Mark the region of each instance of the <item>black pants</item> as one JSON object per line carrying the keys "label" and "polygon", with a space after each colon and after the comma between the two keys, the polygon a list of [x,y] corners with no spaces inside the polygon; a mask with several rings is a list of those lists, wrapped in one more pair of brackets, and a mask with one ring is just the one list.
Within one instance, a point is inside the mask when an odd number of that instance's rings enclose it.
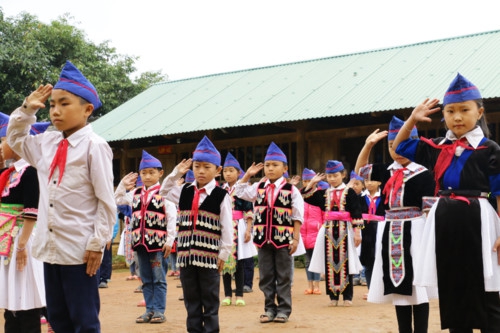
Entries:
{"label": "black pants", "polygon": [[244,264],[244,286],[248,286],[251,290],[253,287],[253,282],[255,265],[254,264],[254,258],[252,257],[250,258],[242,259],[242,260]]}
{"label": "black pants", "polygon": [[[244,265],[243,260],[237,260],[236,269],[234,275],[235,279],[236,289],[235,295],[238,297],[242,297],[243,295],[244,271]],[[224,293],[225,297],[232,298],[232,286],[231,288],[232,280],[232,275],[226,272],[223,276]]]}
{"label": "black pants", "polygon": [[[343,299],[345,301],[352,301],[353,297],[353,276],[351,273],[348,278],[349,282],[342,293]],[[339,294],[335,295],[327,288],[327,293],[329,296],[331,301],[332,300],[339,300],[340,295]]]}
{"label": "black pants", "polygon": [[41,331],[40,316],[41,318],[41,308],[22,311],[13,311],[5,310],[4,315],[5,323],[4,325],[5,333],[40,333]]}
{"label": "black pants", "polygon": [[220,301],[219,297],[220,285],[220,275],[216,269],[205,268],[189,265],[186,267],[181,267],[180,272],[180,278],[183,290],[184,302],[187,313],[186,328],[189,333],[216,333],[220,331],[219,324],[219,309]]}
{"label": "black pants", "polygon": [[[481,333],[495,333],[500,332],[500,298],[498,292],[486,292],[485,294],[487,322],[487,327],[480,330]],[[474,329],[470,328],[449,328],[450,333],[472,333]]]}
{"label": "black pants", "polygon": [[[429,303],[423,303],[418,305],[402,306],[396,306],[396,311],[397,319],[398,323],[399,333],[427,333],[428,327],[429,307]],[[413,318],[413,329],[412,326],[412,316]]]}

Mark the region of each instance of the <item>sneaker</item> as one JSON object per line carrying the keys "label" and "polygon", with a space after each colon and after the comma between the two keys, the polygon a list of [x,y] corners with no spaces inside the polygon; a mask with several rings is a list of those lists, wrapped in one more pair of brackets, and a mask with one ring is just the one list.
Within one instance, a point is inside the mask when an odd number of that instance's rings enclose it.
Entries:
{"label": "sneaker", "polygon": [[249,288],[251,287],[245,285],[243,288],[243,292],[245,293],[249,293],[253,292],[252,288]]}
{"label": "sneaker", "polygon": [[360,283],[362,286],[367,286],[367,283],[366,278],[361,278]]}
{"label": "sneaker", "polygon": [[102,281],[99,285],[98,287],[101,288],[108,288],[108,284],[104,281]]}

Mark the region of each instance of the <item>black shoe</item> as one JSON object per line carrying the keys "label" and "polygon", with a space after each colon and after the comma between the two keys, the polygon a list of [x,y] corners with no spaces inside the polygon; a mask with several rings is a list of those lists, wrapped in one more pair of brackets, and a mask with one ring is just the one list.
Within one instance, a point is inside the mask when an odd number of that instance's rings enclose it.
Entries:
{"label": "black shoe", "polygon": [[108,288],[108,284],[104,281],[100,282],[100,283],[98,287],[101,288]]}
{"label": "black shoe", "polygon": [[252,288],[251,288],[248,286],[244,286],[243,288],[243,292],[245,293],[249,293],[253,292]]}

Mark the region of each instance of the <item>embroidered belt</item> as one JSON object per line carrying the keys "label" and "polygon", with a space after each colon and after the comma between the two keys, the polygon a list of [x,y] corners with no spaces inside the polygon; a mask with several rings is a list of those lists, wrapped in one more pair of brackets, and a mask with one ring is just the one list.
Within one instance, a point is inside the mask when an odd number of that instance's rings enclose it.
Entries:
{"label": "embroidered belt", "polygon": [[238,220],[243,218],[244,216],[243,211],[234,211],[233,209],[232,215],[232,219],[234,220]]}
{"label": "embroidered belt", "polygon": [[422,210],[427,211],[431,209],[433,205],[437,202],[438,198],[439,197],[429,196],[426,196],[422,197]]}
{"label": "embroidered belt", "polygon": [[437,194],[441,197],[448,197],[455,200],[458,200],[466,202],[467,204],[471,204],[469,199],[476,198],[488,198],[488,193],[475,190],[440,190]]}
{"label": "embroidered belt", "polygon": [[386,220],[406,220],[416,218],[417,218],[423,215],[420,209],[416,207],[412,207],[408,208],[395,210],[386,210]]}
{"label": "embroidered belt", "polygon": [[364,220],[365,220],[369,222],[376,221],[384,221],[386,217],[372,214],[362,214],[363,221]]}
{"label": "embroidered belt", "polygon": [[325,212],[325,220],[334,220],[351,221],[351,217],[349,212],[341,211],[327,211],[329,212]]}

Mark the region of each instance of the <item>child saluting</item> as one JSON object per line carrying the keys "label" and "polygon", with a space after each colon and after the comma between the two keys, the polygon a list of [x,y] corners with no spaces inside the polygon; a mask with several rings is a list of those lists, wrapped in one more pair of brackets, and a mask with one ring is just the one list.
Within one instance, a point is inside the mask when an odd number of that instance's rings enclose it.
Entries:
{"label": "child saluting", "polygon": [[[396,152],[433,170],[439,198],[430,211],[422,239],[421,248],[424,256],[415,270],[415,284],[423,286],[438,286],[442,329],[449,328],[451,332],[472,332],[472,328],[478,328],[485,332],[500,332],[500,268],[496,253],[500,245],[500,222],[497,213],[488,200],[488,195],[496,197],[496,201],[500,202],[500,147],[493,141],[487,138],[489,132],[486,123],[481,95],[477,87],[459,73],[452,82],[443,100],[443,116],[448,130],[444,138],[426,139],[408,139],[413,126],[419,122],[431,122],[429,115],[440,110],[437,99],[427,99],[415,108],[397,136],[393,144]],[[500,213],[500,204],[497,209]]]}

